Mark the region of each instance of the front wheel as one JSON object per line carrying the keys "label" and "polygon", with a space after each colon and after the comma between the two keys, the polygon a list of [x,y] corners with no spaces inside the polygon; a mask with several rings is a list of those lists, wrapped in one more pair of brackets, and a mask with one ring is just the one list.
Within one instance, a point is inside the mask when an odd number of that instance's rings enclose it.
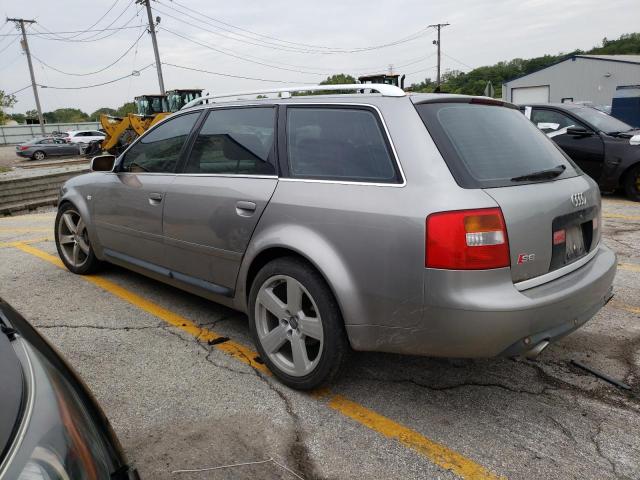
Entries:
{"label": "front wheel", "polygon": [[637,165],[628,172],[624,177],[623,184],[626,196],[631,200],[636,201],[640,201],[640,165]]}
{"label": "front wheel", "polygon": [[250,329],[257,348],[263,361],[281,382],[292,388],[303,390],[313,389],[331,381],[338,373],[349,350],[341,314],[335,298],[321,275],[307,263],[296,258],[284,257],[273,261],[264,266],[257,275],[250,290],[249,305]]}
{"label": "front wheel", "polygon": [[91,247],[89,238],[85,223],[81,216],[75,207],[69,203],[65,203],[59,209],[56,217],[55,226],[55,238],[58,254],[65,265],[71,272],[82,275],[92,273],[100,264]]}

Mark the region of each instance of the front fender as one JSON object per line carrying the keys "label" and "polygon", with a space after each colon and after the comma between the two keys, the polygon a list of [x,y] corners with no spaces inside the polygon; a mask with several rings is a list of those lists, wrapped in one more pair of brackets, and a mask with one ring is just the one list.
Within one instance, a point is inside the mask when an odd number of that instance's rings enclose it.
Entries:
{"label": "front fender", "polygon": [[329,241],[318,232],[302,225],[288,223],[286,224],[274,224],[260,231],[256,231],[246,252],[241,265],[236,285],[235,308],[244,312],[248,311],[247,298],[248,294],[246,286],[249,269],[253,262],[261,253],[273,248],[283,248],[294,252],[308,260],[323,275],[339,304],[345,323],[349,323],[349,319],[358,318],[362,311],[362,305],[353,279],[344,261]]}
{"label": "front fender", "polygon": [[98,238],[93,219],[93,212],[90,201],[92,193],[89,187],[90,183],[84,178],[94,174],[88,174],[72,178],[66,181],[61,188],[58,204],[58,208],[65,202],[71,203],[77,209],[85,223],[92,249],[98,259],[103,259],[103,250]]}

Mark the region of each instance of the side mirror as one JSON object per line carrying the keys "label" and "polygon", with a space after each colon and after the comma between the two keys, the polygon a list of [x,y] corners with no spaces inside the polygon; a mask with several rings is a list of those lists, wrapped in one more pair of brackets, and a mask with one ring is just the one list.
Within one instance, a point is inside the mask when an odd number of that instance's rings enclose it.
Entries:
{"label": "side mirror", "polygon": [[568,135],[579,136],[590,136],[594,134],[595,133],[582,127],[578,127],[572,126],[574,127],[568,127],[566,132]]}
{"label": "side mirror", "polygon": [[115,164],[116,158],[114,155],[100,155],[92,158],[90,166],[91,171],[98,172],[111,172],[113,169]]}

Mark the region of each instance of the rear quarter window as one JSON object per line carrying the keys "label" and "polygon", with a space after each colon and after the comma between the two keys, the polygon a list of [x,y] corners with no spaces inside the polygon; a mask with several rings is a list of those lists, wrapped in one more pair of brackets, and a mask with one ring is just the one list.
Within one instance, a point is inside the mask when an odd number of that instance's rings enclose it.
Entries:
{"label": "rear quarter window", "polygon": [[297,178],[320,179],[344,181],[387,183],[400,183],[400,176],[387,139],[377,114],[368,108],[344,107],[287,107],[287,147],[290,176]]}
{"label": "rear quarter window", "polygon": [[562,164],[567,168],[557,179],[570,177],[578,174],[564,153],[517,110],[501,106],[451,102],[416,105],[417,110],[458,184],[464,188],[487,188],[516,185],[510,179],[555,167]]}

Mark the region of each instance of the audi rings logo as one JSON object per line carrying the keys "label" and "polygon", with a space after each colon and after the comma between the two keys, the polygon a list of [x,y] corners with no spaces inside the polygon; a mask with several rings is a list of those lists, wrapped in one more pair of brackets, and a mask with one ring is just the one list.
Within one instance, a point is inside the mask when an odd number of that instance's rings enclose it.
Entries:
{"label": "audi rings logo", "polygon": [[571,200],[572,204],[576,207],[581,207],[586,205],[587,201],[585,195],[582,193],[576,193],[571,195]]}

